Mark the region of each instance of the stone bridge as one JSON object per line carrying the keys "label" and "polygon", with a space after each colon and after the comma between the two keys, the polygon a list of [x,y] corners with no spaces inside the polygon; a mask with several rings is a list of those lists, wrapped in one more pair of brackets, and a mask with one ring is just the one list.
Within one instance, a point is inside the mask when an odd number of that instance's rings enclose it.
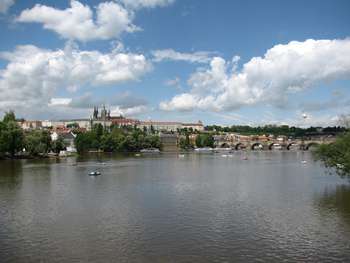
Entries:
{"label": "stone bridge", "polygon": [[278,139],[260,140],[256,139],[244,140],[236,140],[228,139],[223,136],[221,137],[215,137],[215,147],[222,148],[230,148],[236,150],[248,149],[251,150],[272,150],[276,149],[287,150],[308,150],[313,147],[322,144],[329,144],[335,141],[335,137],[330,137],[310,139],[290,139],[282,140]]}

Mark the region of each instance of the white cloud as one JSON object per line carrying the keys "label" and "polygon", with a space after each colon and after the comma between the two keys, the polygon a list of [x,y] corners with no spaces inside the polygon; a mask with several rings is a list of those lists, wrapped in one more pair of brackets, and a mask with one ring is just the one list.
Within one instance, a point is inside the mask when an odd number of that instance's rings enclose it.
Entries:
{"label": "white cloud", "polygon": [[147,106],[145,105],[141,105],[137,106],[125,108],[118,106],[112,107],[111,110],[111,115],[116,116],[120,115],[129,117],[130,116],[134,116],[146,113],[149,110]]}
{"label": "white cloud", "polygon": [[77,89],[82,86],[94,86],[115,85],[127,81],[135,81],[151,69],[151,65],[142,54],[122,53],[115,51],[108,53],[102,53],[98,51],[84,51],[68,46],[63,50],[47,50],[29,45],[25,46],[19,46],[12,52],[4,52],[0,53],[0,58],[7,60],[9,64],[2,70],[0,70],[0,109],[5,110],[12,109],[21,110],[26,113],[26,109],[30,111],[34,108],[46,106],[51,103],[54,104],[62,101],[57,100],[55,94],[61,89],[70,89],[74,87]]}
{"label": "white cloud", "polygon": [[187,80],[191,90],[187,93],[177,95],[169,101],[159,103],[162,110],[185,110],[196,109],[220,111],[229,110],[248,105],[262,104],[282,106],[286,103],[290,94],[308,89],[321,82],[325,82],[343,78],[350,78],[350,39],[338,40],[314,40],[310,39],[303,42],[293,41],[284,45],[277,45],[268,50],[263,57],[255,57],[243,65],[242,69],[237,72],[237,56],[231,62],[227,62],[222,58],[216,57],[211,60],[209,68],[205,69],[199,69]]}
{"label": "white cloud", "polygon": [[166,61],[184,61],[192,63],[207,63],[211,61],[211,58],[213,53],[211,52],[201,51],[190,53],[184,53],[178,52],[172,49],[165,49],[163,50],[156,50],[152,51],[153,59],[153,61],[157,62]]}
{"label": "white cloud", "polygon": [[0,0],[0,13],[4,13],[3,14],[7,13],[8,9],[15,3],[15,0]]}
{"label": "white cloud", "polygon": [[44,28],[47,29],[52,30],[64,38],[69,39],[74,39],[82,41],[98,40],[99,39],[104,40],[109,39],[118,38],[122,32],[133,32],[139,29],[132,23],[133,17],[133,13],[127,10],[116,2],[101,2],[96,8],[96,14],[88,5],[84,5],[76,0],[71,0],[70,7],[66,9],[62,10],[47,6],[38,4],[33,7],[34,8],[24,10],[16,20],[19,22],[31,22],[42,23]]}
{"label": "white cloud", "polygon": [[48,106],[65,106],[69,105],[72,101],[72,98],[51,98],[50,102],[49,102]]}
{"label": "white cloud", "polygon": [[166,6],[171,4],[176,1],[174,0],[120,0],[118,1],[122,3],[127,7],[132,9],[149,8],[154,8],[160,6]]}

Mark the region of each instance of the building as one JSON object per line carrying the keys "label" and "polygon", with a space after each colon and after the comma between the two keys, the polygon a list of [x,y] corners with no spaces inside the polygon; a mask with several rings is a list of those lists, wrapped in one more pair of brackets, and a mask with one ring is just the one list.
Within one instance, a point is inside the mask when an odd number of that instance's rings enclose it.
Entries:
{"label": "building", "polygon": [[121,116],[115,117],[110,117],[110,121],[111,121],[113,125],[124,126],[135,126],[139,125],[140,121],[136,119],[134,119],[126,118],[120,115]]}
{"label": "building", "polygon": [[136,126],[141,129],[147,128],[145,129],[150,130],[154,129],[153,130],[162,132],[177,132],[177,130],[182,128],[182,124],[178,122],[174,122],[156,121],[140,121],[138,125]]}
{"label": "building", "polygon": [[177,132],[177,131],[185,128],[190,129],[194,131],[203,131],[204,129],[203,123],[200,121],[197,123],[183,123],[179,122],[159,121],[139,121],[138,125],[137,123],[138,128],[143,129],[144,129],[144,127],[148,130],[152,129],[156,131],[165,132]]}
{"label": "building", "polygon": [[204,131],[204,126],[202,122],[200,121],[196,122],[198,123],[182,123],[182,128],[192,129],[194,131]]}
{"label": "building", "polygon": [[52,132],[50,136],[52,141],[56,141],[60,136],[62,138],[64,143],[66,147],[66,151],[69,152],[76,152],[76,149],[74,141],[76,136],[71,130],[66,128],[61,128],[63,129],[58,129]]}
{"label": "building", "polygon": [[196,131],[204,131],[204,127],[202,122],[200,120],[196,123],[187,123],[167,121],[141,121],[137,119],[130,118],[126,118],[122,116],[111,116],[111,111],[106,109],[104,105],[100,110],[96,105],[93,109],[92,116],[88,119],[53,120],[37,121],[23,121],[19,123],[23,129],[37,129],[42,127],[47,129],[70,128],[74,127],[79,128],[86,130],[91,130],[94,125],[100,124],[104,127],[109,128],[113,125],[124,126],[135,126],[141,129],[153,130],[159,132],[177,132],[177,131],[185,128],[189,130]]}
{"label": "building", "polygon": [[17,122],[20,127],[24,130],[26,130],[41,129],[42,127],[42,122],[40,121],[28,121],[25,120]]}

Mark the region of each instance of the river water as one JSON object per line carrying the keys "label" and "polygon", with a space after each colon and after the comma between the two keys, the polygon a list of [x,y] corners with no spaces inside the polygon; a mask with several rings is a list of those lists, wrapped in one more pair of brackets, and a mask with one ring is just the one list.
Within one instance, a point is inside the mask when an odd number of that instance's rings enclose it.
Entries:
{"label": "river water", "polygon": [[[21,160],[0,162],[0,262],[243,262],[306,262],[319,262],[350,261],[350,182],[335,175],[313,160],[309,152],[237,152],[230,156],[225,157],[220,154],[188,154],[183,157],[173,154],[166,154],[142,156],[92,155],[82,158],[70,158],[58,160]],[[103,174],[97,177],[89,177],[88,172],[98,170]]]}

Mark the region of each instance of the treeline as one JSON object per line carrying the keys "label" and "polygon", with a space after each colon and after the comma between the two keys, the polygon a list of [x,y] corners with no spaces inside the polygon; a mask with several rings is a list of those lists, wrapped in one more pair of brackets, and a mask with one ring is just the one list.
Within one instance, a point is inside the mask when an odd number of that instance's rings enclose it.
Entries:
{"label": "treeline", "polygon": [[110,129],[106,129],[100,124],[98,124],[93,127],[91,131],[86,132],[82,133],[78,133],[75,139],[75,143],[76,147],[78,153],[82,153],[87,152],[92,150],[108,152],[133,152],[138,151],[145,148],[161,148],[161,144],[159,136],[153,134],[149,134],[146,130],[141,130],[135,127],[122,127],[114,126]]}
{"label": "treeline", "polygon": [[2,121],[0,121],[0,157],[8,157],[13,158],[17,156],[22,156],[33,157],[41,155],[45,155],[51,151],[58,153],[65,148],[65,146],[62,138],[60,136],[56,141],[52,142],[49,131],[43,130],[36,130],[25,132],[19,126],[16,121],[15,113],[11,111],[6,113]]}
{"label": "treeline", "polygon": [[315,127],[303,128],[285,125],[279,125],[281,126],[274,125],[270,125],[254,127],[246,125],[236,125],[229,127],[224,127],[215,125],[214,125],[204,127],[207,131],[218,132],[230,132],[239,133],[245,135],[261,135],[266,134],[264,135],[271,134],[276,136],[279,135],[285,135],[285,136],[298,138],[308,136],[325,134],[326,135],[332,134],[335,135],[340,133],[344,133],[347,129],[343,127],[338,126],[322,128],[323,127]]}
{"label": "treeline", "polygon": [[314,152],[317,158],[323,161],[327,165],[325,166],[334,167],[339,171],[341,175],[350,175],[350,132],[338,137],[334,143],[330,144],[324,144],[319,146]]}
{"label": "treeline", "polygon": [[189,137],[189,133],[187,133],[186,132],[185,137],[181,137],[179,141],[179,145],[181,149],[188,150],[195,148],[195,146],[199,148],[204,147],[214,147],[214,139],[212,134],[205,133],[199,134],[196,135],[196,138],[194,143],[192,143]]}

